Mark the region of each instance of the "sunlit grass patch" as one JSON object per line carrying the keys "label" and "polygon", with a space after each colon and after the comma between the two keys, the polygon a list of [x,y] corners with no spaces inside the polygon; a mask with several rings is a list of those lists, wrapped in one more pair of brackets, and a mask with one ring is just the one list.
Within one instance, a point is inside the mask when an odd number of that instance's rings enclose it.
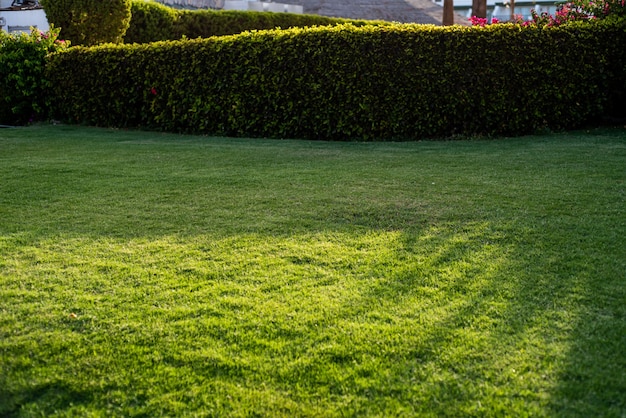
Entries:
{"label": "sunlit grass patch", "polygon": [[624,411],[626,353],[624,172],[626,141],[621,130],[501,141],[394,144],[324,143],[214,139],[65,127],[37,127],[0,133],[0,298],[0,415],[299,416],[502,416],[620,416]]}

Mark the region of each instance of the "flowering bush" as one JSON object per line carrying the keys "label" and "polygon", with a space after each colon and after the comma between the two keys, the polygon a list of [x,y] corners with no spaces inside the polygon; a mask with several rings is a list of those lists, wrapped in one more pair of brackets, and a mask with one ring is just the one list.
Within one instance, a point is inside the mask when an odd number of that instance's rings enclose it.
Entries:
{"label": "flowering bush", "polygon": [[576,8],[590,16],[597,18],[605,18],[611,16],[626,16],[626,0],[602,0],[595,2],[592,0],[573,0],[570,5]]}
{"label": "flowering bush", "polygon": [[[539,14],[533,9],[531,12],[532,20],[524,21],[521,16],[517,16],[511,23],[519,24],[523,26],[535,26],[544,27],[558,26],[568,22],[577,21],[581,21],[605,18],[611,16],[626,16],[626,0],[601,0],[597,1],[589,0],[573,0],[560,6],[554,16],[546,12]],[[488,19],[472,16],[470,19],[471,25],[484,27],[488,23]],[[490,24],[495,24],[500,23],[497,18],[493,18]]]}
{"label": "flowering bush", "polygon": [[545,26],[547,27],[558,26],[565,23],[575,21],[583,21],[596,18],[595,17],[572,3],[567,3],[558,8],[554,16],[544,12],[545,13],[538,14],[534,9],[531,11],[532,21],[528,21],[521,24],[525,25],[536,25],[541,27]]}
{"label": "flowering bush", "polygon": [[23,124],[46,115],[45,90],[48,84],[44,75],[46,56],[50,53],[68,48],[70,43],[58,39],[59,29],[51,28],[47,33],[34,29],[29,33],[9,34],[0,30],[0,123],[7,124]]}

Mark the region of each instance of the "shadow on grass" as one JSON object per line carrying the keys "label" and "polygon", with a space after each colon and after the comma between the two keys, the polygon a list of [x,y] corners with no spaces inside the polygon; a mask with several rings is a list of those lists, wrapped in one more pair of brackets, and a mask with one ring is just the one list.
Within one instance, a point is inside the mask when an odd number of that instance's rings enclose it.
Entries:
{"label": "shadow on grass", "polygon": [[[559,257],[559,250],[543,251],[545,245],[535,231],[529,231],[527,236],[510,236],[520,231],[512,226],[483,223],[466,223],[428,228],[414,234],[382,233],[393,251],[378,255],[365,271],[356,294],[348,294],[335,311],[327,314],[326,331],[319,348],[314,344],[307,347],[305,366],[301,361],[293,371],[296,380],[302,380],[303,368],[311,378],[322,375],[329,362],[341,370],[331,379],[324,382],[330,395],[340,398],[352,395],[357,397],[348,408],[348,414],[379,413],[398,411],[439,416],[451,414],[484,416],[523,411],[530,415],[548,415],[562,410],[561,404],[571,401],[561,393],[561,378],[568,373],[571,353],[576,350],[577,342],[572,332],[582,319],[579,314],[585,307],[577,306],[575,300],[584,272],[573,274],[559,260],[546,258]],[[377,367],[367,367],[368,362],[376,363],[385,379],[369,379]],[[596,402],[585,406],[598,412],[608,408],[605,402]],[[408,257],[412,260],[398,267],[399,261]],[[606,375],[606,370],[595,369],[597,376]],[[366,399],[379,399],[373,408]],[[333,347],[332,341],[340,341],[343,347]],[[588,382],[581,382],[581,391]]]}
{"label": "shadow on grass", "polygon": [[[26,416],[50,416],[72,407],[78,407],[82,405],[90,405],[93,401],[93,393],[89,390],[78,390],[68,382],[60,381],[48,382],[31,385],[26,384],[21,386],[10,385],[5,381],[0,389],[0,412],[2,416],[8,418]],[[13,390],[8,389],[11,386],[17,388]]]}
{"label": "shadow on grass", "polygon": [[[215,238],[209,236],[113,239],[78,239],[79,247],[93,251],[95,265],[80,265],[82,275],[98,270],[115,281],[126,275],[130,287],[144,287],[144,296],[133,296],[130,289],[121,301],[134,299],[137,306],[125,308],[120,315],[152,318],[141,327],[122,332],[110,324],[101,325],[113,340],[123,368],[129,354],[123,344],[164,352],[162,362],[175,369],[188,370],[197,382],[219,378],[230,379],[250,389],[262,382],[302,404],[324,405],[330,415],[382,413],[492,415],[522,411],[527,414],[582,416],[591,411],[601,416],[619,416],[624,411],[623,394],[624,335],[623,283],[615,265],[599,272],[604,258],[600,250],[559,238],[548,238],[542,229],[521,231],[516,222],[490,223],[486,222],[440,223],[429,227],[386,230],[359,227],[349,232],[341,219],[339,229],[280,236],[257,233]],[[42,414],[92,402],[93,389],[74,390],[70,374],[65,382],[16,385],[2,394],[5,415],[17,416],[23,404],[41,409]],[[271,404],[259,399],[248,399],[257,413],[278,410],[283,394]],[[186,355],[164,345],[174,333],[187,342]],[[54,254],[59,237],[26,242]],[[151,389],[141,383],[125,389],[120,381],[121,388],[143,399]],[[157,270],[177,276],[175,284],[147,275]],[[210,364],[227,364],[238,373],[218,374]],[[175,413],[166,406],[153,406],[142,413]],[[224,348],[219,354],[203,355],[205,344]],[[269,266],[259,267],[256,260],[265,256],[273,260]],[[246,355],[261,356],[265,364],[251,364]],[[73,292],[95,292],[87,283]],[[176,258],[172,251],[187,253],[187,261]],[[170,330],[153,327],[152,323],[169,323]],[[144,263],[146,270],[132,273],[132,267]],[[74,324],[68,331],[90,334]],[[70,256],[51,261],[72,264]],[[297,301],[304,288],[310,300]],[[191,411],[203,408],[189,400]],[[183,311],[175,305],[195,304]],[[205,316],[207,302],[214,313]],[[404,225],[415,215],[406,213]],[[290,321],[280,321],[281,315],[289,315]]]}

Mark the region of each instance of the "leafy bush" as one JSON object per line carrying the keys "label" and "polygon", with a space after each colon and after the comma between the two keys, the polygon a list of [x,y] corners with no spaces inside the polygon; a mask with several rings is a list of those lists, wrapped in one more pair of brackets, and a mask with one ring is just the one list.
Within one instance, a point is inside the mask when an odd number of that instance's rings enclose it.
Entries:
{"label": "leafy bush", "polygon": [[190,38],[230,35],[255,30],[267,30],[279,28],[284,29],[298,27],[323,26],[350,23],[356,26],[375,24],[384,25],[390,23],[379,21],[353,20],[316,15],[245,11],[226,11],[204,10],[198,11],[180,10],[180,34]]}
{"label": "leafy bush", "polygon": [[[600,19],[611,21],[618,29],[622,27],[622,31],[626,31],[626,0],[600,0],[596,1],[584,0],[573,0],[560,5],[554,15],[545,12],[540,14],[531,9],[532,20],[524,21],[520,15],[515,23],[524,26],[553,27],[568,24],[574,22],[582,22]],[[605,115],[607,119],[626,119],[626,78],[617,76],[610,78],[605,109]],[[615,41],[607,38],[605,47],[609,50],[608,55],[614,58],[608,64],[608,72],[614,75],[626,73],[626,50],[622,44],[623,38],[618,37]],[[487,19],[474,16],[470,20],[474,26],[485,26],[489,23]],[[497,19],[493,18],[490,24],[501,24]]]}
{"label": "leafy bush", "polygon": [[164,40],[172,40],[180,38],[177,23],[180,14],[176,10],[156,2],[150,1],[136,0],[131,2],[131,18],[129,26],[124,37],[124,41],[128,43],[145,43]]}
{"label": "leafy bush", "polygon": [[136,126],[179,132],[246,136],[327,139],[416,139],[462,135],[519,135],[546,129],[569,129],[599,122],[609,105],[623,99],[623,92],[611,98],[610,86],[622,83],[623,55],[619,46],[626,42],[624,27],[605,20],[539,28],[508,24],[474,28],[411,25],[363,26],[346,25],[246,33],[234,36],[150,44],[78,48],[50,57],[51,97],[59,97],[58,118],[103,126]]}
{"label": "leafy bush", "polygon": [[568,5],[573,9],[575,9],[600,19],[610,17],[626,17],[626,1],[622,0],[599,0],[595,1],[585,0],[572,0]]}
{"label": "leafy bush", "polygon": [[626,50],[625,46],[626,22],[626,17],[607,19],[614,24],[618,31],[618,35],[611,39],[607,37],[607,41],[606,48],[610,50],[609,56],[613,57],[607,62],[609,76],[608,79],[608,103],[606,107],[606,113],[608,117],[622,121],[626,120],[626,76]]}
{"label": "leafy bush", "polygon": [[29,121],[43,117],[46,112],[45,90],[49,84],[44,76],[47,53],[65,49],[69,44],[58,39],[59,30],[53,28],[48,32],[44,33],[34,29],[28,34],[9,34],[0,30],[0,124],[23,124]]}
{"label": "leafy bush", "polygon": [[[626,16],[626,0],[600,0],[596,1],[584,0],[572,0],[558,5],[555,15],[547,12],[539,13],[532,9],[531,12],[532,20],[524,20],[521,15],[517,15],[513,22],[509,21],[508,23],[515,23],[525,26],[535,26],[546,27],[556,26],[577,21],[586,21],[594,19],[605,19],[622,18]],[[472,25],[483,27],[488,24],[498,24],[502,23],[495,17],[489,22],[487,18],[481,18],[473,15],[470,19]]]}
{"label": "leafy bush", "polygon": [[131,12],[131,0],[40,0],[49,21],[61,29],[61,36],[76,45],[93,45],[110,42],[116,43],[121,42],[130,22]]}
{"label": "leafy bush", "polygon": [[368,25],[386,25],[390,23],[381,21],[353,20],[314,15],[286,13],[256,12],[250,11],[182,10],[173,9],[151,1],[134,0],[132,4],[132,16],[129,28],[124,39],[126,43],[145,43],[166,40],[175,40],[180,39],[184,36],[190,39],[237,34],[246,31],[284,28],[333,25],[351,23],[357,26]]}

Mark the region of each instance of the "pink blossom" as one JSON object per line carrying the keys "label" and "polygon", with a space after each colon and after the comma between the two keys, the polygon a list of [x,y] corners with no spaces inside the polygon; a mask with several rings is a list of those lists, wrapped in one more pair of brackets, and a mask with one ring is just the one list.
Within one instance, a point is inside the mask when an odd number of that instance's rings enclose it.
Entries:
{"label": "pink blossom", "polygon": [[485,18],[480,18],[476,16],[472,16],[470,19],[470,23],[471,22],[473,26],[479,26],[484,27],[487,23],[487,19]]}

